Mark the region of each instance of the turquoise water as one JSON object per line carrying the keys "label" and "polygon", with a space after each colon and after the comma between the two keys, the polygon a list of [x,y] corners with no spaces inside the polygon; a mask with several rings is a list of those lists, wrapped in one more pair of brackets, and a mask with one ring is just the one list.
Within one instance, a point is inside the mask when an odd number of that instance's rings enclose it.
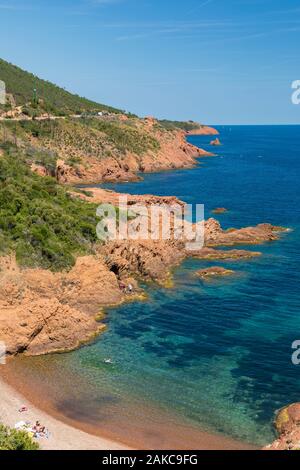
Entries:
{"label": "turquoise water", "polygon": [[[293,366],[291,360],[291,343],[300,337],[300,295],[299,291],[300,233],[300,126],[219,127],[223,147],[217,148],[218,156],[201,160],[201,165],[192,170],[146,175],[143,182],[109,186],[120,191],[141,194],[175,195],[189,203],[205,203],[207,218],[214,207],[227,207],[229,212],[218,217],[224,228],[247,226],[262,222],[268,222],[289,227],[294,230],[283,235],[282,240],[254,248],[263,252],[263,257],[250,261],[225,262],[220,264],[236,271],[235,275],[229,278],[204,282],[193,277],[193,271],[216,263],[188,260],[175,271],[175,288],[170,290],[146,286],[149,296],[149,302],[126,305],[110,311],[107,317],[108,331],[93,344],[71,354],[26,360],[29,373],[44,373],[43,380],[48,380],[49,395],[56,397],[57,407],[70,416],[94,423],[129,422],[143,418],[144,409],[149,406],[177,416],[194,426],[218,432],[256,444],[264,444],[273,439],[272,422],[274,411],[287,403],[300,400],[300,366]],[[209,149],[210,137],[196,136],[189,139],[196,145]],[[103,364],[105,358],[112,358],[114,365]]]}

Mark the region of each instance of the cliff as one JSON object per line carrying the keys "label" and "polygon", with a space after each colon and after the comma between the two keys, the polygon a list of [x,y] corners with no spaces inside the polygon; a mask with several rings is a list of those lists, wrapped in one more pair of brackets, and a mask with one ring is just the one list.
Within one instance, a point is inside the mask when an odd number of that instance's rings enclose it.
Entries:
{"label": "cliff", "polygon": [[80,116],[46,120],[2,120],[3,131],[0,135],[0,145],[16,145],[25,157],[32,170],[43,176],[55,176],[58,182],[65,183],[96,183],[114,181],[126,181],[139,179],[142,173],[156,172],[166,170],[190,168],[196,165],[198,158],[213,155],[191,144],[186,141],[186,132],[180,129],[165,130],[156,120],[146,120],[133,117],[129,118],[117,114],[110,116],[95,116],[87,118]]}
{"label": "cliff", "polygon": [[[129,125],[122,122],[121,129],[126,133],[130,124],[130,131],[132,131],[132,126],[139,130],[136,138],[152,139],[156,146],[150,146],[139,152],[133,148],[128,148],[121,152],[116,148],[110,146],[110,150],[99,158],[97,154],[87,156],[84,151],[79,150],[76,146],[70,146],[65,140],[60,139],[58,148],[55,142],[45,142],[44,144],[49,150],[53,150],[59,154],[61,158],[57,163],[57,175],[58,181],[65,183],[91,183],[138,180],[141,174],[176,169],[187,169],[195,166],[199,157],[211,156],[213,154],[194,146],[186,141],[185,132],[179,130],[169,131],[165,131],[154,125],[152,127],[134,118]],[[66,156],[70,154],[79,159],[80,159],[76,165],[70,165]],[[108,143],[104,142],[104,148]]]}

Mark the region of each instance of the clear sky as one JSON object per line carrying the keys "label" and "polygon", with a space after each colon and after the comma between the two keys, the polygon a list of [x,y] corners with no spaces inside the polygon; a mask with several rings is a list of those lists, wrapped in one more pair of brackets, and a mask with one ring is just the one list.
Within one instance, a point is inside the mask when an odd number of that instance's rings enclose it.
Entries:
{"label": "clear sky", "polygon": [[283,123],[300,123],[300,107],[291,103],[291,82],[300,78],[300,0],[67,0],[0,0],[1,30],[1,57],[70,90],[95,100],[143,115],[152,115],[176,119],[192,119],[212,124]]}

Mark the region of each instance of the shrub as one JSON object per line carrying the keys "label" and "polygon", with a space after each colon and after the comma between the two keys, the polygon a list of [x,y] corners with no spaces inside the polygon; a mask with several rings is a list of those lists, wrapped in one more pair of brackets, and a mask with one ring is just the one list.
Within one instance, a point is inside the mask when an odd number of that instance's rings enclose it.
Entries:
{"label": "shrub", "polygon": [[69,196],[67,188],[59,185],[55,179],[48,177],[44,178],[31,172],[23,160],[21,154],[15,153],[13,159],[6,154],[0,161],[0,233],[1,251],[15,250],[18,263],[24,266],[41,267],[55,271],[71,268],[74,264],[77,255],[93,252],[93,246],[97,242],[96,227],[98,220],[96,216],[96,205]]}
{"label": "shrub", "polygon": [[39,445],[35,442],[33,440],[29,435],[29,434],[23,431],[19,431],[0,424],[0,450],[39,450]]}
{"label": "shrub", "polygon": [[105,133],[109,141],[119,150],[124,153],[128,151],[141,155],[148,151],[155,151],[159,150],[160,146],[159,142],[153,137],[147,133],[134,128],[130,125],[122,124],[115,122],[104,121],[95,119],[87,119],[83,122],[87,126],[101,131],[101,132]]}
{"label": "shrub", "polygon": [[175,121],[165,120],[161,120],[159,121],[158,121],[160,126],[165,129],[168,130],[172,130],[181,129],[187,132],[201,128],[201,124],[191,121]]}

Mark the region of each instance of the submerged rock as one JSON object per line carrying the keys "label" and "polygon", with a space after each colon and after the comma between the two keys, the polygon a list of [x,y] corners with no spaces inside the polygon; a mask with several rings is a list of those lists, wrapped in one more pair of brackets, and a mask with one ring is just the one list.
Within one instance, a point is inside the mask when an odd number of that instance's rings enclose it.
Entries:
{"label": "submerged rock", "polygon": [[226,276],[234,274],[234,271],[220,267],[216,266],[214,267],[212,267],[200,270],[195,273],[196,276],[202,278],[202,279],[221,276]]}
{"label": "submerged rock", "polygon": [[228,212],[228,209],[220,207],[221,208],[216,208],[212,210],[212,213],[217,214],[222,214]]}

